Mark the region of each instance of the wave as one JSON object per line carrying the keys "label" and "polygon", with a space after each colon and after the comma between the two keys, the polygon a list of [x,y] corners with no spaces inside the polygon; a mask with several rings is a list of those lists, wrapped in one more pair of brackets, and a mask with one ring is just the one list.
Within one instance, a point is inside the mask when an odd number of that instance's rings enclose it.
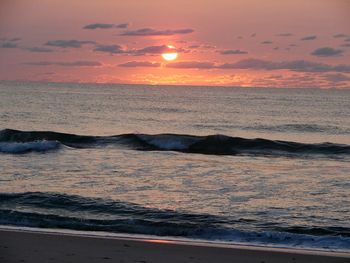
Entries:
{"label": "wave", "polygon": [[184,212],[143,207],[132,203],[54,193],[32,192],[24,193],[0,193],[0,224],[31,227],[54,228],[94,231],[104,231],[118,233],[126,233],[181,237],[211,240],[216,240],[236,242],[246,242],[260,244],[285,245],[289,246],[310,247],[350,250],[350,229],[345,227],[269,227],[275,224],[266,224],[261,230],[253,226],[261,226],[262,222],[241,218],[237,219],[205,214],[184,213]]}
{"label": "wave", "polygon": [[192,135],[174,134],[158,134],[154,135],[142,134],[125,134],[110,136],[88,136],[48,131],[23,131],[6,129],[0,131],[0,143],[9,143],[6,147],[10,147],[12,143],[27,143],[31,142],[38,143],[44,143],[52,145],[56,142],[55,147],[58,148],[58,143],[71,147],[78,148],[101,147],[108,145],[124,146],[136,150],[150,151],[154,150],[161,151],[176,151],[184,153],[213,154],[211,155],[239,155],[243,154],[262,155],[289,155],[293,156],[310,155],[350,155],[350,145],[330,143],[309,144],[305,143],[257,138],[258,139],[251,139],[221,135],[196,136]]}
{"label": "wave", "polygon": [[57,149],[60,148],[61,144],[59,142],[55,141],[37,141],[33,142],[0,142],[0,153],[8,153],[17,154],[31,152],[44,152]]}

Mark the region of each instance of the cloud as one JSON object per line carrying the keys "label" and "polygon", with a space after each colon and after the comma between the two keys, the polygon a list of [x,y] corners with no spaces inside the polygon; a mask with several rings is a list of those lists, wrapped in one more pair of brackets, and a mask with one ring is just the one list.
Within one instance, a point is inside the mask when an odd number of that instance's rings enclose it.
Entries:
{"label": "cloud", "polygon": [[333,72],[331,71],[340,72],[350,72],[350,65],[338,65],[334,66],[322,63],[315,62],[303,60],[297,60],[276,62],[258,59],[244,59],[246,60],[241,60],[235,63],[227,63],[217,66],[217,68],[226,69],[243,69],[266,70],[288,70],[300,72]]}
{"label": "cloud", "polygon": [[12,42],[16,42],[21,40],[21,38],[15,37],[17,38],[13,38],[6,40]]}
{"label": "cloud", "polygon": [[313,61],[301,60],[283,61],[277,62],[259,59],[249,58],[251,59],[244,59],[237,62],[231,63],[217,64],[210,62],[192,61],[176,62],[167,64],[167,67],[176,68],[185,68],[208,69],[240,69],[263,70],[271,71],[274,70],[288,70],[298,72],[307,72],[311,73],[314,72],[316,73],[329,72],[350,73],[350,64],[329,65],[329,64],[314,62]]}
{"label": "cloud", "polygon": [[346,42],[350,42],[350,37],[344,40]]}
{"label": "cloud", "polygon": [[64,62],[46,61],[40,61],[36,62],[30,62],[22,63],[26,65],[37,66],[55,66],[74,67],[95,67],[102,66],[102,64],[100,62],[96,61],[82,61]]}
{"label": "cloud", "polygon": [[80,48],[85,44],[94,44],[96,43],[92,41],[88,41],[72,40],[50,40],[52,41],[48,41],[45,45],[50,46],[52,46],[64,48]]}
{"label": "cloud", "polygon": [[161,64],[156,62],[142,61],[129,61],[131,62],[127,62],[122,64],[117,65],[120,67],[160,67]]}
{"label": "cloud", "polygon": [[201,45],[195,44],[196,45],[191,45],[187,47],[190,49],[197,49],[201,47]]}
{"label": "cloud", "polygon": [[125,53],[125,52],[122,47],[123,46],[117,45],[96,45],[93,51],[109,53],[110,54],[120,54]]}
{"label": "cloud", "polygon": [[347,44],[340,45],[343,47],[350,47],[350,43],[345,43]]}
{"label": "cloud", "polygon": [[335,38],[346,38],[349,36],[345,34],[337,34],[332,36]]}
{"label": "cloud", "polygon": [[324,48],[319,48],[313,51],[311,54],[312,55],[320,57],[328,57],[341,56],[344,51],[339,49],[335,49],[330,47],[322,47]]}
{"label": "cloud", "polygon": [[143,29],[125,31],[119,35],[126,36],[165,36],[183,34],[188,34],[194,32],[194,30],[192,29],[186,29],[168,30],[170,29],[164,30],[158,30],[150,28],[141,28]]}
{"label": "cloud", "polygon": [[130,50],[126,52],[129,53],[129,54],[138,56],[143,55],[152,55],[165,53],[180,52],[184,52],[184,50],[182,49],[178,49],[170,48],[166,45],[161,45],[159,46],[150,46],[140,49]]}
{"label": "cloud", "polygon": [[11,42],[6,42],[2,44],[1,45],[0,47],[3,48],[16,48],[19,46],[15,43]]}
{"label": "cloud", "polygon": [[16,37],[14,38],[0,38],[0,41],[12,42],[16,42],[21,40],[21,38]]}
{"label": "cloud", "polygon": [[276,35],[277,36],[286,37],[293,36],[293,34],[289,33],[281,33]]}
{"label": "cloud", "polygon": [[39,53],[53,52],[53,50],[48,48],[42,47],[30,47],[32,48],[27,48],[25,49],[31,52],[41,52]]}
{"label": "cloud", "polygon": [[182,49],[170,48],[166,45],[152,46],[145,47],[140,49],[132,49],[128,50],[123,48],[122,46],[116,44],[114,45],[96,45],[93,51],[98,52],[103,52],[111,54],[120,54],[137,56],[148,55],[155,55],[164,53],[179,52],[186,52],[186,50]]}
{"label": "cloud", "polygon": [[339,82],[350,81],[350,77],[344,74],[339,73],[337,74],[327,74],[323,76],[323,78],[329,81],[334,82]]}
{"label": "cloud", "polygon": [[243,51],[238,49],[234,50],[223,50],[219,51],[220,54],[224,55],[228,55],[243,54],[248,54],[248,52],[247,51]]}
{"label": "cloud", "polygon": [[185,61],[181,62],[177,62],[169,63],[166,65],[166,67],[171,68],[179,68],[196,69],[208,69],[215,68],[215,64],[212,62],[207,62],[189,61]]}
{"label": "cloud", "polygon": [[206,44],[196,44],[188,46],[189,49],[200,49],[198,48],[207,49],[214,49],[217,47],[212,45]]}
{"label": "cloud", "polygon": [[83,29],[88,29],[92,30],[97,29],[105,29],[118,28],[122,28],[124,29],[128,27],[129,25],[128,23],[116,24],[97,23],[93,23],[95,24],[89,24],[83,27]]}
{"label": "cloud", "polygon": [[265,41],[261,42],[261,44],[272,44],[274,42],[270,41]]}
{"label": "cloud", "polygon": [[310,35],[312,36],[307,36],[300,39],[300,40],[305,41],[314,40],[318,37],[315,35]]}
{"label": "cloud", "polygon": [[207,49],[215,49],[216,47],[217,46],[206,44],[205,45],[201,45],[202,48]]}
{"label": "cloud", "polygon": [[92,24],[89,24],[83,27],[83,29],[92,29],[90,30],[99,29],[109,29],[114,27],[114,24],[97,23],[96,23]]}
{"label": "cloud", "polygon": [[129,23],[124,23],[120,24],[114,26],[117,28],[121,28],[124,29],[128,27],[129,25]]}
{"label": "cloud", "polygon": [[251,37],[255,37],[256,35],[256,33],[252,33],[251,36]]}
{"label": "cloud", "polygon": [[159,45],[161,46],[151,46],[136,50],[134,53],[139,54],[158,54],[165,53],[171,51],[168,46],[164,45]]}

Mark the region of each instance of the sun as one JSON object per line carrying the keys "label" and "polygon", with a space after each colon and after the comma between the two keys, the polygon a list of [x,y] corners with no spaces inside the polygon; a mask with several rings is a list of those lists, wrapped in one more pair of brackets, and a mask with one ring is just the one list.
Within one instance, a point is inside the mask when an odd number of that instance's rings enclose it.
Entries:
{"label": "sun", "polygon": [[168,50],[170,50],[174,49],[174,52],[162,53],[161,56],[162,56],[164,60],[168,61],[172,61],[176,59],[178,57],[178,53],[176,51],[175,53],[175,47],[171,45],[166,46],[170,49]]}

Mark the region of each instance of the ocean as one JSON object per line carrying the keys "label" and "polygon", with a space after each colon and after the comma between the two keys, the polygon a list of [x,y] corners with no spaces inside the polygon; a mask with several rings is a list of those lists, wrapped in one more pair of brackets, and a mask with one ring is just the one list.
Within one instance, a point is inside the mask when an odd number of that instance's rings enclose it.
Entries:
{"label": "ocean", "polygon": [[212,87],[86,84],[19,82],[0,82],[0,225],[7,226],[61,229],[144,235],[269,246],[305,248],[350,251],[350,90],[236,88]]}

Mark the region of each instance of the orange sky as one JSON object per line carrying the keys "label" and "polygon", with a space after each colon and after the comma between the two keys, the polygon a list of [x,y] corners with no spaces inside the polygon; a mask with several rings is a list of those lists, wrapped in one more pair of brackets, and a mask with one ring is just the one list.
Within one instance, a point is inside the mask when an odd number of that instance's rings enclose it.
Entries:
{"label": "orange sky", "polygon": [[[274,87],[297,87],[350,88],[350,1],[344,0],[219,0],[213,1],[201,0],[185,1],[149,0],[145,1],[133,0],[124,1],[106,0],[95,1],[89,0],[64,1],[59,0],[1,0],[0,8],[0,80],[26,80],[68,82],[131,83],[243,86]],[[177,47],[179,57],[173,62],[166,62],[161,56],[168,44]]]}

